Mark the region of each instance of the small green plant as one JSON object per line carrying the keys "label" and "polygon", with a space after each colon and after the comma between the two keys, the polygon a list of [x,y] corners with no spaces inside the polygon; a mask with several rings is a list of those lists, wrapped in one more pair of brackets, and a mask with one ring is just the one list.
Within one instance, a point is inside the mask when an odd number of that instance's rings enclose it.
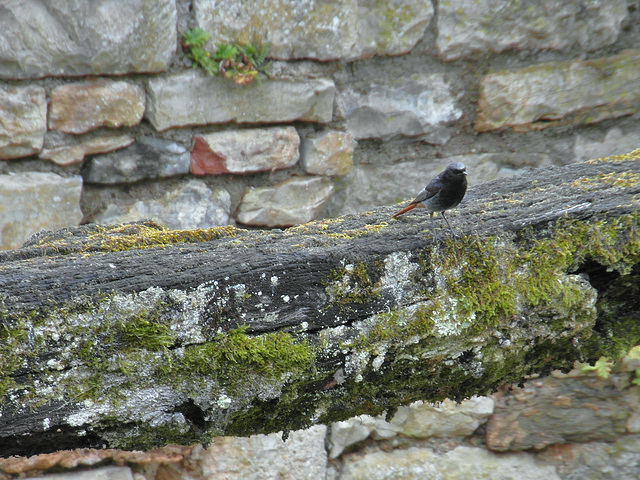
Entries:
{"label": "small green plant", "polygon": [[193,62],[193,68],[201,67],[210,75],[219,75],[232,80],[236,85],[245,85],[251,83],[260,73],[269,76],[268,69],[271,63],[267,57],[271,44],[267,42],[263,44],[249,43],[227,43],[217,42],[216,51],[212,54],[205,49],[204,45],[210,36],[207,32],[200,28],[195,28],[183,33],[182,45],[188,56]]}
{"label": "small green plant", "polygon": [[637,367],[640,360],[640,345],[631,348],[627,354],[616,362],[606,357],[600,357],[593,366],[586,363],[576,362],[575,367],[582,373],[595,372],[597,376],[605,379],[609,377],[612,370],[617,371],[633,371],[631,382],[632,384],[640,386],[640,368]]}
{"label": "small green plant", "polygon": [[602,357],[597,360],[593,366],[586,363],[577,362],[577,365],[581,373],[587,373],[592,371],[596,372],[597,376],[605,379],[609,377],[612,368],[614,364],[613,361],[605,357]]}

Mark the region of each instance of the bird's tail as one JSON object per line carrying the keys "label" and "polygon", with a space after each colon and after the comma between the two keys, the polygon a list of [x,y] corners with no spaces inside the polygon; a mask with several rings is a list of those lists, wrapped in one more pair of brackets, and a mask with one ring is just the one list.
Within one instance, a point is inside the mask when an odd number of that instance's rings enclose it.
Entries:
{"label": "bird's tail", "polygon": [[392,215],[392,217],[397,217],[417,207],[418,205],[418,203],[412,203],[400,211]]}

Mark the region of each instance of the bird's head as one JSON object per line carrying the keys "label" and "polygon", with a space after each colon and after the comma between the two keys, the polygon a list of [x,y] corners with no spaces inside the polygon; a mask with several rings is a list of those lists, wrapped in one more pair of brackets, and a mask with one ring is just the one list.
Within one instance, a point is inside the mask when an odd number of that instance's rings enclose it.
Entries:
{"label": "bird's head", "polygon": [[455,176],[467,176],[466,167],[462,162],[455,162],[450,164],[447,168],[447,169],[450,173],[451,174]]}

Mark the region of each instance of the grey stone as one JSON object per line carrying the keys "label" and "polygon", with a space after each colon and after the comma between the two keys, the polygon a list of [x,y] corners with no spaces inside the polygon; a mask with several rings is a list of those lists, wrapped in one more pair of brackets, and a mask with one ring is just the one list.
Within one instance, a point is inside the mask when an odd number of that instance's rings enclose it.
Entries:
{"label": "grey stone", "polygon": [[434,14],[434,10],[431,2],[422,0],[359,0],[357,14],[357,39],[352,52],[347,52],[347,59],[363,58],[374,55],[399,55],[409,52],[423,36]]}
{"label": "grey stone", "polygon": [[105,212],[95,217],[96,223],[120,224],[134,221],[151,220],[171,229],[185,229],[208,228],[223,225],[228,225],[231,205],[230,195],[225,189],[219,188],[212,190],[201,180],[191,179],[175,188],[166,192],[162,198],[147,200],[139,200],[130,206],[124,206],[120,204],[110,204]]}
{"label": "grey stone", "polygon": [[112,153],[91,157],[85,163],[81,172],[85,182],[103,184],[130,183],[146,179],[151,179],[167,177],[189,173],[190,161],[190,154],[184,146],[169,140],[152,137],[143,137],[129,147]]}
{"label": "grey stone", "polygon": [[640,130],[636,130],[629,133],[623,133],[621,129],[614,127],[607,131],[606,136],[599,141],[592,140],[582,135],[577,135],[575,140],[574,151],[576,161],[583,161],[591,159],[627,153],[640,147]]}
{"label": "grey stone", "polygon": [[7,86],[0,86],[0,159],[7,159],[27,156],[36,153],[42,148],[46,129],[46,119],[47,111],[46,96],[44,88],[35,85],[25,86]]}
{"label": "grey stone", "polygon": [[502,455],[489,452],[483,448],[478,448],[463,446],[459,446],[440,457],[437,464],[439,473],[447,475],[449,480],[465,480],[475,478],[533,480],[561,480],[555,468],[541,461],[536,460],[533,456],[521,453]]}
{"label": "grey stone", "polygon": [[3,2],[0,18],[0,78],[20,79],[62,75],[73,76],[92,74],[120,74],[132,72],[157,72],[167,69],[174,55],[176,43],[176,24],[177,14],[174,0],[125,0],[117,2],[106,0],[91,1],[75,0],[53,2],[45,0],[32,0],[21,2]]}
{"label": "grey stone", "polygon": [[209,48],[213,49],[216,42],[253,41],[255,36],[263,42],[271,42],[270,55],[278,59],[312,58],[320,60],[346,59],[350,60],[373,55],[396,55],[409,52],[422,37],[433,15],[433,8],[430,2],[419,0],[329,0],[309,0],[301,2],[297,0],[252,0],[241,2],[226,0],[215,2],[195,0],[195,8],[197,25],[209,32],[216,32],[209,42]]}
{"label": "grey stone", "polygon": [[336,458],[341,455],[345,448],[349,446],[360,442],[368,438],[376,426],[376,419],[368,415],[363,415],[344,421],[336,422],[331,424],[330,433],[330,458]]}
{"label": "grey stone", "polygon": [[124,148],[135,142],[134,138],[127,135],[112,135],[110,136],[98,136],[72,143],[43,148],[39,155],[39,158],[50,161],[58,165],[66,166],[82,162],[87,155],[92,155],[104,153]]}
{"label": "grey stone", "polygon": [[418,137],[434,144],[446,144],[452,135],[449,125],[461,118],[462,112],[456,105],[457,96],[442,74],[431,75],[416,75],[398,80],[392,84],[372,84],[365,93],[359,93],[352,89],[348,89],[341,93],[339,100],[342,111],[347,121],[348,130],[356,139],[375,138],[386,140],[399,136]]}
{"label": "grey stone", "polygon": [[406,449],[400,449],[387,452],[372,452],[365,455],[355,453],[343,455],[343,465],[340,480],[388,480],[405,479],[409,480],[428,479],[436,479],[440,480],[435,462],[436,458],[431,449],[411,447]]}
{"label": "grey stone", "polygon": [[459,446],[443,454],[438,454],[429,448],[417,447],[393,450],[389,452],[379,451],[365,455],[357,454],[343,455],[344,463],[340,480],[362,480],[433,479],[462,480],[488,478],[486,479],[551,480],[560,480],[555,468],[535,460],[532,456],[522,453],[503,455],[498,455],[481,448]]}
{"label": "grey stone", "polygon": [[33,234],[41,230],[54,230],[78,224],[83,219],[79,204],[82,188],[82,179],[78,176],[65,178],[53,173],[28,172],[10,175],[0,175],[0,249],[12,249],[17,248],[21,245]]}
{"label": "grey stone", "polygon": [[210,446],[205,450],[198,446],[194,448],[192,456],[200,465],[203,478],[233,480],[260,480],[269,479],[290,480],[307,479],[312,480],[325,478],[327,465],[327,457],[324,445],[327,426],[315,426],[305,430],[292,432],[285,443],[280,432],[268,435],[257,435],[246,438],[240,437],[217,437],[213,439]]}
{"label": "grey stone", "polygon": [[48,125],[50,130],[58,130],[68,133],[79,134],[84,133],[99,127],[110,127],[114,128],[134,126],[141,121],[145,108],[145,92],[141,86],[128,82],[99,79],[90,81],[62,85],[53,89],[50,100]]}
{"label": "grey stone", "polygon": [[494,402],[491,397],[474,397],[458,404],[448,399],[436,405],[419,401],[407,406],[399,408],[391,420],[387,422],[383,415],[376,417],[365,415],[359,416],[345,421],[333,423],[330,432],[330,458],[338,458],[347,447],[358,443],[370,437],[377,440],[388,439],[400,434],[405,437],[423,438],[434,437],[461,437],[471,435],[489,416],[493,412]]}
{"label": "grey stone", "polygon": [[341,176],[345,175],[351,171],[353,167],[353,153],[356,143],[352,136],[348,133],[333,130],[329,130],[315,135],[304,138],[301,148],[301,163],[306,173],[314,175]]}
{"label": "grey stone", "polygon": [[319,215],[328,202],[334,190],[332,183],[325,178],[317,177],[308,178],[300,177],[294,177],[272,187],[251,188],[246,191],[238,208],[237,220],[241,223],[260,226],[275,227],[289,226],[309,222]]}
{"label": "grey stone", "polygon": [[147,103],[146,116],[156,129],[160,131],[173,127],[217,123],[224,123],[234,121],[240,123],[280,123],[299,120],[325,123],[331,121],[332,117],[335,86],[331,79],[303,79],[275,78],[240,86],[223,78],[208,76],[200,71],[194,69],[181,73],[150,79],[147,85]]}
{"label": "grey stone", "polygon": [[585,443],[591,441],[612,441],[627,431],[627,422],[633,410],[637,411],[640,404],[640,388],[628,388],[629,376],[625,373],[612,373],[607,379],[592,375],[579,376],[572,372],[571,376],[556,375],[528,381],[521,387],[513,387],[509,392],[501,391],[494,395],[496,403],[495,411],[487,423],[486,432],[486,443],[488,448],[497,451],[541,449],[553,444],[576,443]]}
{"label": "grey stone", "polygon": [[31,477],[32,479],[36,480],[133,480],[134,477],[130,468],[121,466],[108,466],[89,470],[64,472],[49,474],[43,476]]}
{"label": "grey stone", "polygon": [[415,402],[407,407],[401,407],[398,412],[391,421],[399,433],[405,436],[418,438],[464,436],[470,435],[493,413],[494,405],[493,399],[489,397],[473,397],[458,404],[450,400],[446,400],[438,404],[431,404],[423,402]]}
{"label": "grey stone", "polygon": [[625,50],[616,55],[588,60],[580,60],[534,65],[519,69],[504,70],[486,75],[482,80],[475,130],[482,132],[510,126],[517,132],[543,129],[565,124],[592,123],[640,112],[640,50]]}
{"label": "grey stone", "polygon": [[595,50],[614,43],[620,34],[623,22],[628,16],[626,0],[613,0],[606,2],[594,2],[590,0],[559,0],[529,3],[500,0],[479,0],[472,2],[464,0],[438,1],[438,26],[437,47],[444,60],[453,60],[476,54],[498,53],[510,49],[550,49],[561,50],[576,47],[589,51]]}
{"label": "grey stone", "polygon": [[191,153],[191,172],[198,175],[209,174],[242,174],[261,171],[272,171],[291,167],[296,164],[299,158],[300,137],[294,127],[271,127],[273,128],[255,129],[231,130],[196,136]]}
{"label": "grey stone", "polygon": [[401,429],[401,423],[400,418],[407,418],[407,414],[402,408],[398,409],[391,422],[385,420],[386,415],[384,414],[374,417],[367,415],[361,415],[348,420],[331,424],[329,441],[330,445],[330,458],[338,458],[346,448],[369,438],[376,440],[387,440],[396,436]]}
{"label": "grey stone", "polygon": [[563,479],[570,480],[579,480],[583,479],[596,480],[637,480],[640,476],[640,435],[623,435],[614,442],[610,443],[592,442],[584,444],[566,444],[549,447],[539,454],[542,459],[554,465]]}

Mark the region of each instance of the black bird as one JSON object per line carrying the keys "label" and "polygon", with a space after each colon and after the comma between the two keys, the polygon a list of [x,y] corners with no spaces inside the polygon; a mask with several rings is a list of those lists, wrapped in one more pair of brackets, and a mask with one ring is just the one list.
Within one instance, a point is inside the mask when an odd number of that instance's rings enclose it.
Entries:
{"label": "black bird", "polygon": [[433,216],[435,212],[440,212],[450,229],[455,238],[455,234],[448,221],[444,213],[446,210],[454,208],[460,203],[466,193],[467,185],[467,177],[466,168],[464,164],[460,162],[450,163],[446,169],[435,177],[416,197],[408,206],[393,215],[393,217],[397,217],[423,204],[430,213],[434,237],[437,237],[433,220]]}

